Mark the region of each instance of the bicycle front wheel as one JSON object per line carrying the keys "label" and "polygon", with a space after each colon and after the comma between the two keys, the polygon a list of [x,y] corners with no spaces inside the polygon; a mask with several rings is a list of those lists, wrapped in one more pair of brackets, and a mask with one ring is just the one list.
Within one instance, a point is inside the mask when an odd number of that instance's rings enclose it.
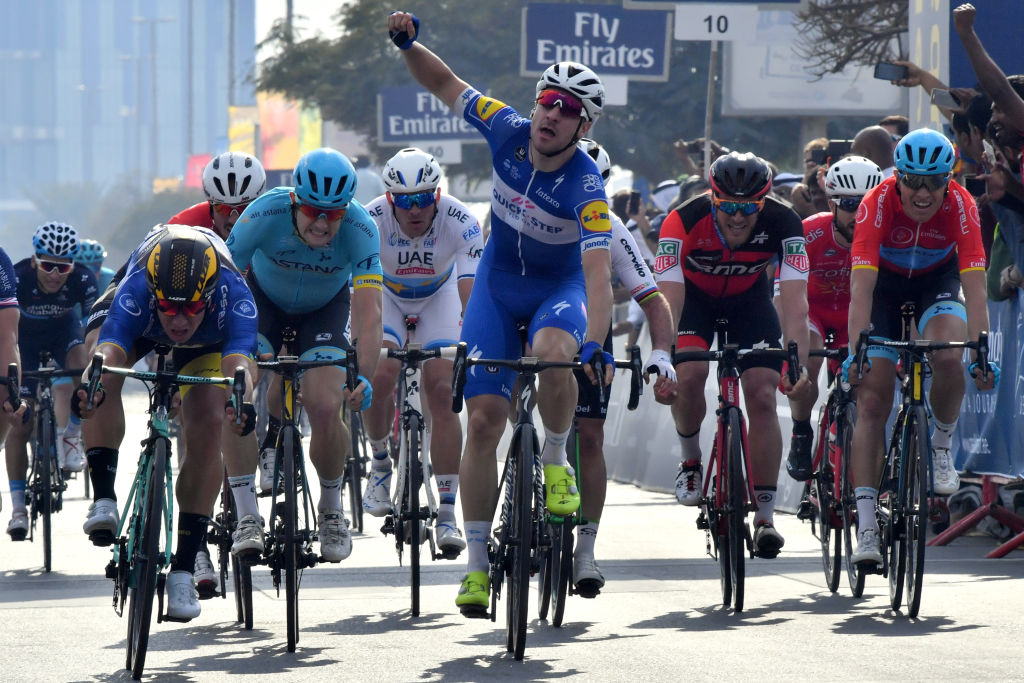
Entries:
{"label": "bicycle front wheel", "polygon": [[842,413],[837,418],[836,427],[837,439],[840,449],[840,498],[843,548],[847,578],[853,597],[858,598],[862,597],[865,584],[865,575],[861,568],[852,562],[854,540],[856,536],[857,520],[857,511],[854,488],[850,468],[850,460],[852,452],[852,439],[855,414],[853,405],[847,405]]}
{"label": "bicycle front wheel", "polygon": [[887,547],[890,606],[894,611],[899,609],[902,602],[906,570],[906,538],[903,507],[905,479],[900,470],[903,457],[902,451],[909,446],[905,421],[907,417],[901,413],[898,417],[893,429],[893,440],[900,440],[889,448],[889,460],[885,469],[885,486],[880,488],[880,498],[885,497],[885,502],[879,505],[884,521],[884,540]]}
{"label": "bicycle front wheel", "polygon": [[726,525],[728,539],[729,571],[733,589],[732,603],[735,612],[743,611],[744,593],[746,539],[747,531],[745,519],[746,509],[746,491],[743,462],[744,457],[739,410],[730,408],[728,415],[728,424],[726,463],[728,473],[726,478],[727,504],[727,521]]}
{"label": "bicycle front wheel", "polygon": [[363,474],[362,459],[364,445],[363,441],[361,415],[350,413],[351,448],[346,463],[345,477],[349,495],[349,502],[352,513],[352,526],[357,532],[362,533],[364,529],[362,499],[362,484]]}
{"label": "bicycle front wheel", "polygon": [[927,525],[929,517],[930,448],[927,415],[923,407],[918,407],[912,415],[912,421],[908,431],[909,441],[906,445],[905,484],[903,495],[905,530],[907,608],[909,617],[917,617],[920,607],[924,570]]}
{"label": "bicycle front wheel", "polygon": [[37,440],[39,449],[36,454],[37,464],[35,500],[39,507],[39,513],[42,518],[43,538],[44,568],[46,572],[50,572],[52,567],[52,516],[54,511],[53,500],[56,490],[54,484],[59,466],[56,451],[55,431],[52,412],[47,411],[44,417],[39,423],[40,433]]}
{"label": "bicycle front wheel", "polygon": [[159,563],[159,542],[162,527],[167,459],[166,440],[156,439],[149,476],[141,508],[142,514],[135,527],[135,546],[131,559],[129,601],[129,614],[127,638],[127,657],[126,668],[131,670],[133,679],[141,679],[146,658]]}
{"label": "bicycle front wheel", "polygon": [[831,593],[837,592],[840,576],[841,548],[842,540],[841,533],[835,526],[837,502],[834,494],[835,478],[831,457],[832,447],[828,440],[829,428],[827,421],[821,425],[818,435],[818,467],[811,482],[812,490],[816,502],[817,522],[823,568],[827,587]]}
{"label": "bicycle front wheel", "polygon": [[534,465],[536,457],[536,439],[533,427],[522,425],[516,451],[510,453],[510,457],[516,458],[513,482],[511,532],[510,539],[511,551],[511,568],[509,574],[509,591],[507,605],[507,645],[516,660],[522,660],[525,652],[530,574],[530,550],[532,531],[532,506],[534,495]]}
{"label": "bicycle front wheel", "polygon": [[284,455],[283,460],[285,503],[282,516],[285,539],[284,543],[286,587],[287,633],[287,650],[294,653],[299,638],[298,605],[298,563],[299,541],[297,530],[297,501],[298,491],[296,477],[296,460],[298,456],[297,433],[295,427],[284,427],[282,431],[281,441]]}
{"label": "bicycle front wheel", "polygon": [[420,613],[420,556],[422,527],[420,517],[419,490],[422,477],[419,431],[420,425],[416,415],[410,417],[408,438],[409,446],[406,473],[406,518],[404,522],[408,531],[411,602],[411,616],[418,617]]}

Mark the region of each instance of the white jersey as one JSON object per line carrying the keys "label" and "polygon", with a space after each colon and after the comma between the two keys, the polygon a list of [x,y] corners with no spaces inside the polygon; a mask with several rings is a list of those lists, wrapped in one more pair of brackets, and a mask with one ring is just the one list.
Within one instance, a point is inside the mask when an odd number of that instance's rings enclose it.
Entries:
{"label": "white jersey", "polygon": [[629,291],[634,301],[641,305],[660,292],[651,271],[647,265],[638,246],[631,233],[613,212],[610,216],[612,227],[611,254],[612,271]]}
{"label": "white jersey", "polygon": [[451,279],[474,278],[483,248],[482,233],[476,217],[461,201],[443,194],[437,203],[437,212],[432,226],[423,236],[413,239],[402,233],[386,195],[381,195],[365,206],[377,224],[380,237],[380,259],[383,272],[384,291],[403,299],[421,299],[431,296]]}

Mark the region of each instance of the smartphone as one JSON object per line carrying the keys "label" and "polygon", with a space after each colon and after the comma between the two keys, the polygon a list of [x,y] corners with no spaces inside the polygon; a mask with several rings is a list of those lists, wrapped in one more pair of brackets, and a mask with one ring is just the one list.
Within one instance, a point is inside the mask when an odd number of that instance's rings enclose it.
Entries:
{"label": "smartphone", "polygon": [[986,181],[978,178],[974,175],[965,175],[963,184],[965,188],[972,196],[977,197],[984,195],[987,190]]}
{"label": "smartphone", "polygon": [[825,165],[828,159],[827,150],[818,148],[813,148],[810,153],[810,161],[819,166]]}
{"label": "smartphone", "polygon": [[896,81],[907,78],[909,72],[908,67],[887,62],[878,62],[874,68],[874,77],[881,80]]}
{"label": "smartphone", "polygon": [[949,90],[935,88],[931,91],[930,100],[932,105],[949,109],[959,109],[962,105]]}
{"label": "smartphone", "polygon": [[829,140],[826,152],[827,160],[829,165],[835,162],[845,155],[850,153],[853,140]]}
{"label": "smartphone", "polygon": [[641,193],[634,190],[630,192],[627,212],[629,216],[639,214],[640,208]]}

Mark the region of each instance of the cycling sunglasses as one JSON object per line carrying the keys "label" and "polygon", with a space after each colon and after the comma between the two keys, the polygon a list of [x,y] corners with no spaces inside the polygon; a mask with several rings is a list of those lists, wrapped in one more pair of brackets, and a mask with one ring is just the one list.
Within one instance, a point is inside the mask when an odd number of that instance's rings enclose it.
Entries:
{"label": "cycling sunglasses", "polygon": [[431,190],[416,193],[400,194],[392,194],[392,200],[395,206],[402,209],[411,209],[415,206],[422,208],[428,207],[434,204],[435,200],[435,193]]}
{"label": "cycling sunglasses", "polygon": [[213,210],[226,218],[231,218],[233,213],[236,217],[242,214],[250,203],[237,204],[233,205],[213,202],[211,200],[210,204]]}
{"label": "cycling sunglasses", "polygon": [[37,257],[36,262],[38,267],[40,268],[45,272],[51,273],[55,271],[59,274],[63,275],[71,272],[74,267],[74,263],[59,262],[42,259]]}
{"label": "cycling sunglasses", "polygon": [[740,202],[734,201],[724,201],[716,197],[712,197],[712,202],[715,208],[731,216],[741,212],[745,216],[749,216],[758,212],[764,205],[764,200]]}
{"label": "cycling sunglasses", "polygon": [[164,299],[157,299],[158,310],[168,316],[175,316],[181,313],[191,317],[199,314],[205,309],[206,303],[202,300],[183,303],[176,302]]}
{"label": "cycling sunglasses", "polygon": [[310,205],[298,203],[298,207],[299,211],[309,218],[314,221],[324,218],[327,222],[331,222],[339,220],[343,218],[347,211],[347,206],[342,208],[328,209],[321,208]]}
{"label": "cycling sunglasses", "polygon": [[915,191],[923,187],[931,192],[942,189],[947,185],[949,178],[949,174],[935,175],[923,175],[900,173],[898,175],[899,182],[909,189]]}
{"label": "cycling sunglasses", "polygon": [[559,90],[553,89],[543,89],[537,98],[536,102],[546,108],[560,107],[563,114],[569,116],[578,117],[582,115],[583,107],[583,102],[579,98]]}
{"label": "cycling sunglasses", "polygon": [[856,212],[863,198],[864,197],[836,196],[831,198],[831,199],[837,206],[840,210],[848,212]]}

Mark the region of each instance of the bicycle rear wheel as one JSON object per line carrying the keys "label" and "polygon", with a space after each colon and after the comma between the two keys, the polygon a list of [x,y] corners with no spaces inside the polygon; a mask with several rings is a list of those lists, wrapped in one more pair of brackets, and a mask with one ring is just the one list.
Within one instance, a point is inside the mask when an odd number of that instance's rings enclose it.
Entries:
{"label": "bicycle rear wheel", "polygon": [[853,597],[858,598],[862,597],[865,584],[865,573],[852,561],[853,545],[856,536],[857,520],[857,511],[854,488],[850,468],[850,459],[852,451],[852,438],[855,415],[853,406],[848,404],[837,418],[836,427],[837,443],[841,449],[840,458],[841,473],[840,478],[840,495],[843,548],[847,578]]}
{"label": "bicycle rear wheel", "polygon": [[352,526],[358,532],[363,533],[362,483],[363,475],[362,459],[364,445],[363,441],[361,416],[350,412],[351,449],[346,462],[345,479],[349,494],[349,503],[352,514]]}
{"label": "bicycle rear wheel", "polygon": [[744,455],[739,413],[737,409],[730,409],[728,415],[728,425],[726,462],[728,473],[726,478],[727,504],[727,540],[729,560],[729,572],[733,590],[732,603],[735,612],[743,611],[745,574],[746,537],[747,531],[745,519],[746,509],[746,490],[743,468]]}
{"label": "bicycle rear wheel", "polygon": [[510,457],[516,458],[515,464],[510,543],[512,552],[507,607],[508,650],[513,652],[515,660],[522,660],[525,652],[530,574],[530,550],[532,531],[532,516],[534,465],[536,454],[536,438],[533,426],[521,425],[517,451],[511,452]]}
{"label": "bicycle rear wheel", "polygon": [[726,527],[727,518],[724,513],[726,502],[727,473],[722,472],[722,461],[718,456],[718,442],[716,437],[711,455],[709,467],[713,469],[710,495],[703,499],[703,508],[708,526],[708,530],[720,571],[720,586],[722,593],[722,605],[729,608],[732,603],[732,581],[730,567],[730,549]]}
{"label": "bicycle rear wheel", "polygon": [[411,415],[409,422],[409,446],[406,473],[406,518],[404,522],[408,530],[411,601],[411,612],[413,617],[418,617],[420,613],[420,550],[422,527],[420,517],[419,490],[422,478],[419,432],[420,426],[417,416]]}
{"label": "bicycle rear wheel", "polygon": [[150,471],[142,507],[142,517],[135,524],[135,547],[130,562],[129,618],[128,623],[126,668],[131,670],[133,679],[141,679],[146,658],[158,569],[161,565],[158,558],[160,534],[162,528],[167,460],[166,440],[156,439]]}
{"label": "bicycle rear wheel", "polygon": [[551,541],[551,622],[553,626],[558,627],[562,626],[569,584],[572,579],[573,555],[573,522],[570,518],[560,523],[552,526]]}
{"label": "bicycle rear wheel", "polygon": [[283,452],[283,462],[285,497],[285,503],[282,518],[285,538],[284,543],[286,587],[287,635],[287,650],[294,653],[299,637],[298,604],[298,563],[299,541],[297,530],[297,501],[296,460],[298,456],[296,427],[287,426],[281,429],[281,441]]}
{"label": "bicycle rear wheel", "polygon": [[47,411],[39,423],[41,434],[36,435],[39,449],[36,455],[38,468],[36,473],[35,492],[35,501],[39,506],[39,513],[42,518],[43,538],[44,568],[46,572],[50,572],[52,567],[52,516],[54,511],[53,498],[56,493],[54,482],[59,465],[57,460],[55,434],[52,412]]}
{"label": "bicycle rear wheel", "polygon": [[829,425],[827,420],[820,426],[818,436],[818,468],[814,475],[811,483],[816,505],[818,533],[820,543],[823,568],[827,587],[831,593],[837,592],[840,576],[842,535],[835,525],[837,504],[834,493],[835,477],[831,457],[831,448],[828,441]]}
{"label": "bicycle rear wheel", "polygon": [[251,566],[239,560],[232,555],[231,563],[236,607],[236,622],[243,624],[244,629],[249,630],[253,628],[252,582]]}
{"label": "bicycle rear wheel", "polygon": [[885,497],[885,503],[880,505],[884,519],[884,537],[887,549],[890,605],[893,610],[898,610],[902,601],[906,570],[906,538],[903,507],[905,479],[900,472],[900,461],[904,459],[903,450],[908,448],[905,420],[907,416],[900,414],[893,429],[894,440],[899,439],[897,443],[889,449],[890,462],[886,466],[886,491],[880,490],[880,497]]}
{"label": "bicycle rear wheel", "polygon": [[922,406],[912,412],[905,462],[904,516],[905,524],[906,574],[906,601],[909,618],[917,617],[919,611],[923,581],[927,527],[929,516],[930,450],[927,415]]}

